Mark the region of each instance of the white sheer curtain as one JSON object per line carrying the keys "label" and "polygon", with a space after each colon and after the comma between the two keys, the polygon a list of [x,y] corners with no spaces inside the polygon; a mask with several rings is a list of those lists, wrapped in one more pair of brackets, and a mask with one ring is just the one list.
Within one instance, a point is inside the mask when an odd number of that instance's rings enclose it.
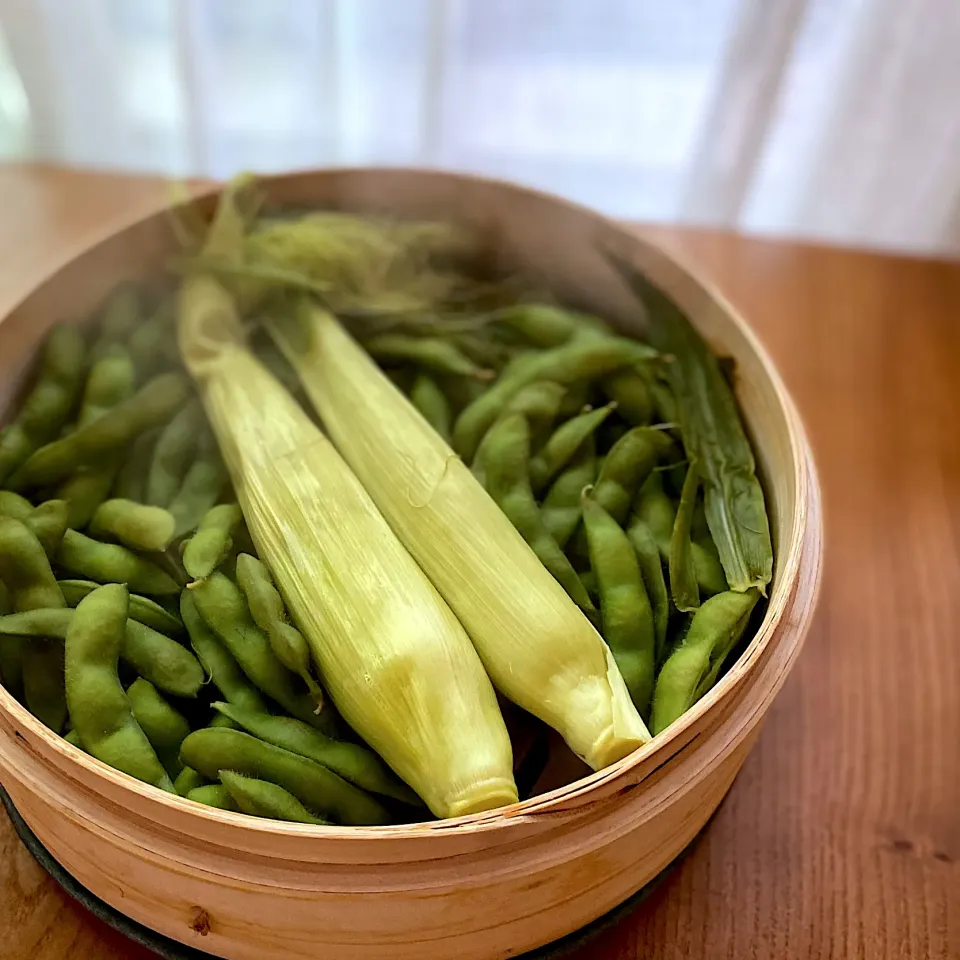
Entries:
{"label": "white sheer curtain", "polygon": [[449,0],[0,0],[0,152],[100,167],[222,177],[241,169],[268,171],[328,164],[413,164],[479,171],[531,183],[624,217],[676,221],[919,251],[960,253],[960,4],[941,0]]}

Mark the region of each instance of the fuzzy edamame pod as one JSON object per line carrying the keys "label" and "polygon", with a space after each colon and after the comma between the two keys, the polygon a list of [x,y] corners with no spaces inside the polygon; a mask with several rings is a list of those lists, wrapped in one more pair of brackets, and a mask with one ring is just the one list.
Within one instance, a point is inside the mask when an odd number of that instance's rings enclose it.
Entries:
{"label": "fuzzy edamame pod", "polygon": [[560,384],[544,380],[529,384],[520,390],[505,404],[502,417],[518,413],[526,418],[530,431],[530,449],[537,449],[542,445],[559,413],[561,403],[566,392],[566,388]]}
{"label": "fuzzy edamame pod", "polygon": [[22,521],[30,517],[35,508],[29,500],[17,493],[7,490],[0,490],[0,516],[7,517]]}
{"label": "fuzzy edamame pod", "polygon": [[[105,346],[100,356],[95,361],[88,375],[77,425],[78,429],[86,427],[117,406],[130,400],[136,389],[136,371],[132,360],[127,352],[117,344]],[[56,496],[66,502],[69,528],[80,529],[87,525],[97,508],[107,497],[121,467],[122,450],[103,457],[100,462],[81,466],[60,484]]]}
{"label": "fuzzy edamame pod", "polygon": [[653,399],[646,379],[636,368],[625,368],[609,375],[601,380],[601,387],[604,393],[611,401],[616,402],[619,414],[632,426],[642,426],[651,423],[654,411]]}
{"label": "fuzzy edamame pod", "polygon": [[183,766],[178,775],[174,781],[174,788],[176,793],[181,796],[187,797],[191,791],[209,783],[208,779],[198,772],[187,766]]}
{"label": "fuzzy edamame pod", "polygon": [[167,420],[189,395],[189,383],[183,375],[175,373],[161,375],[145,384],[130,400],[120,404],[86,426],[41,447],[10,477],[9,485],[16,490],[56,483],[72,473],[77,467],[122,449],[136,436]]}
{"label": "fuzzy edamame pod", "polygon": [[226,700],[235,705],[251,711],[266,712],[266,705],[257,687],[252,684],[240,667],[233,655],[204,621],[197,609],[191,590],[185,590],[181,593],[180,604],[181,617],[189,635],[192,649],[205,670]]}
{"label": "fuzzy edamame pod", "polygon": [[390,820],[388,812],[377,800],[320,764],[291,752],[264,742],[238,730],[210,727],[192,732],[183,742],[180,756],[183,763],[213,780],[218,778],[221,770],[228,770],[277,784],[292,793],[301,803],[336,822],[348,825],[387,824]]}
{"label": "fuzzy edamame pod", "polygon": [[[182,697],[195,697],[205,679],[203,669],[194,655],[174,640],[134,620],[128,619],[120,657],[137,673],[165,692]],[[75,614],[74,610],[63,608],[42,608],[0,616],[0,635],[63,640]],[[32,640],[24,645],[25,652],[33,646]]]}
{"label": "fuzzy edamame pod", "polygon": [[410,400],[429,423],[445,440],[449,442],[452,419],[452,413],[449,400],[433,378],[425,374],[418,374],[410,390]]}
{"label": "fuzzy edamame pod", "polygon": [[132,590],[150,595],[179,595],[180,587],[170,575],[156,564],[141,557],[124,547],[117,544],[104,543],[69,529],[64,536],[56,557],[56,562],[64,569],[79,576],[102,583],[126,583]]}
{"label": "fuzzy edamame pod", "polygon": [[325,701],[323,691],[311,674],[312,660],[308,644],[302,634],[291,624],[286,606],[274,584],[266,565],[252,555],[244,553],[237,557],[236,572],[237,580],[254,621],[266,634],[273,652],[284,666],[301,677],[319,706]]}
{"label": "fuzzy edamame pod", "polygon": [[145,734],[134,718],[129,700],[120,683],[117,673],[118,661],[125,637],[127,618],[127,588],[121,584],[109,584],[99,588],[83,600],[73,615],[66,633],[66,696],[72,723],[85,749],[96,758],[119,770],[166,791],[173,792],[173,785]]}
{"label": "fuzzy edamame pod", "polygon": [[625,366],[629,366],[658,355],[650,346],[629,339],[603,336],[574,340],[567,344],[535,355],[507,369],[491,387],[461,413],[454,427],[453,448],[468,462],[472,460],[483,437],[500,414],[505,404],[523,387],[538,380],[550,380],[562,384],[591,379]]}
{"label": "fuzzy edamame pod", "polygon": [[114,497],[142,503],[146,498],[146,484],[153,451],[158,435],[157,430],[148,430],[136,438],[130,445],[116,478],[112,491]]}
{"label": "fuzzy edamame pod", "polygon": [[598,503],[621,525],[626,519],[634,497],[659,460],[672,447],[672,441],[666,432],[651,427],[636,427],[626,432],[611,448],[605,457],[598,476],[594,496]]}
{"label": "fuzzy edamame pod", "polygon": [[2,491],[10,496],[0,499],[0,516],[8,516],[21,521],[39,540],[48,558],[52,558],[56,553],[68,524],[68,505],[62,500],[48,500],[36,507],[24,500],[25,510],[14,498],[22,500],[18,495],[8,491]]}
{"label": "fuzzy edamame pod", "polygon": [[180,745],[190,732],[189,723],[175,708],[164,699],[150,682],[139,677],[126,690],[133,715],[172,780],[176,779],[182,768],[179,758]]}
{"label": "fuzzy edamame pod", "polygon": [[17,613],[43,608],[65,608],[65,603],[46,555],[38,539],[25,523],[10,517],[0,517],[0,576],[9,591],[11,608]]}
{"label": "fuzzy edamame pod", "polygon": [[210,576],[226,557],[233,545],[233,534],[243,519],[240,507],[235,503],[216,505],[208,510],[201,521],[197,531],[185,544],[182,558],[184,568],[192,579],[200,580]]}
{"label": "fuzzy edamame pod", "polygon": [[287,710],[293,716],[315,726],[325,726],[329,719],[315,714],[315,704],[305,689],[299,690],[300,679],[285,667],[273,651],[266,632],[259,628],[251,617],[240,588],[221,573],[214,573],[211,577],[196,583],[190,591],[197,610],[206,624],[226,646],[250,681]]}
{"label": "fuzzy edamame pod", "polygon": [[[11,617],[30,617],[46,607],[56,612],[65,612],[65,602],[42,546],[36,536],[23,522],[7,517],[0,519],[0,578],[6,586],[9,605],[14,613],[0,619],[7,620]],[[34,715],[55,732],[59,732],[66,718],[63,672],[63,644],[54,637],[45,637],[37,642],[20,645],[20,667],[26,705]]]}
{"label": "fuzzy edamame pod", "polygon": [[654,692],[651,720],[651,729],[654,734],[661,732],[676,720],[713,686],[725,660],[742,635],[759,597],[758,590],[752,589],[744,593],[727,591],[706,599],[694,615],[686,635],[669,656],[660,671]]}
{"label": "fuzzy edamame pod", "polygon": [[178,363],[179,359],[173,323],[173,314],[169,300],[164,300],[150,317],[140,322],[128,340],[127,347],[141,377],[149,376],[158,369]]}
{"label": "fuzzy edamame pod", "polygon": [[465,376],[481,380],[491,379],[492,371],[479,366],[454,344],[438,337],[425,337],[400,334],[381,334],[362,341],[367,352],[379,362],[401,362],[410,363],[435,373]]}
{"label": "fuzzy edamame pod", "polygon": [[692,554],[691,527],[695,504],[700,482],[700,477],[696,462],[691,460],[686,474],[671,536],[668,571],[671,591],[675,606],[682,612],[690,612],[696,610],[700,605],[696,571]]}
{"label": "fuzzy edamame pod", "polygon": [[655,639],[655,660],[658,665],[662,662],[665,655],[670,612],[670,601],[658,548],[650,530],[642,521],[632,521],[626,531],[627,535],[636,554],[645,588],[652,607]]}
{"label": "fuzzy edamame pod", "polygon": [[145,503],[161,507],[167,507],[181,488],[195,449],[199,433],[204,422],[202,408],[197,398],[193,397],[178,411],[158,435],[147,477]]}
{"label": "fuzzy edamame pod", "polygon": [[656,642],[652,608],[645,589],[637,557],[627,536],[617,522],[596,500],[588,487],[582,497],[583,521],[587,536],[591,567],[595,574],[599,596],[604,638],[611,650],[636,707],[643,717],[647,715],[654,686]]}
{"label": "fuzzy edamame pod", "polygon": [[[183,632],[184,627],[180,619],[153,600],[132,593],[129,598],[129,618],[168,636],[176,636]],[[80,601],[99,586],[96,582],[78,579],[67,579],[57,581],[68,607],[76,607]]]}
{"label": "fuzzy edamame pod", "polygon": [[227,788],[220,783],[201,785],[191,789],[185,794],[186,799],[214,808],[236,812],[240,812],[239,808]]}
{"label": "fuzzy edamame pod", "polygon": [[271,782],[241,775],[228,770],[221,770],[220,775],[221,782],[232,798],[240,812],[253,816],[283,821],[319,825],[325,825],[331,822],[313,814],[289,791]]}
{"label": "fuzzy edamame pod", "polygon": [[214,439],[208,430],[204,430],[198,442],[196,458],[184,477],[183,483],[168,508],[175,519],[175,536],[179,537],[196,529],[204,516],[216,503],[227,482],[227,474]]}
{"label": "fuzzy edamame pod", "polygon": [[371,792],[389,796],[408,804],[422,807],[422,802],[414,792],[394,774],[376,754],[367,748],[351,742],[333,740],[310,726],[290,717],[275,716],[262,711],[249,710],[232,704],[214,702],[214,708],[233,721],[241,728],[261,740],[318,762],[348,781]]}
{"label": "fuzzy edamame pod", "polygon": [[96,510],[90,522],[89,533],[92,538],[114,540],[131,549],[156,552],[165,550],[174,538],[175,518],[166,510],[157,506],[151,506],[120,498],[104,501]]}
{"label": "fuzzy edamame pod", "polygon": [[[634,505],[631,521],[640,520],[647,525],[654,538],[663,561],[668,564],[670,555],[670,544],[676,513],[676,507],[663,488],[662,478],[659,472],[654,471],[640,489]],[[704,598],[728,589],[723,570],[712,544],[703,543],[693,540],[690,549],[700,593]]]}
{"label": "fuzzy edamame pod", "polygon": [[580,497],[583,488],[595,482],[597,470],[595,442],[592,436],[588,436],[565,468],[554,481],[541,504],[540,512],[545,526],[560,547],[564,548],[579,526],[582,514]]}
{"label": "fuzzy edamame pod", "polygon": [[141,317],[140,294],[133,284],[122,284],[115,289],[104,306],[101,317],[98,335],[91,352],[94,358],[100,358],[108,354],[126,341],[137,328]]}
{"label": "fuzzy edamame pod", "polygon": [[593,436],[596,431],[616,408],[615,402],[594,410],[588,410],[562,423],[549,438],[544,445],[531,459],[529,469],[532,489],[538,494],[566,465],[589,437]]}
{"label": "fuzzy edamame pod", "polygon": [[541,303],[524,303],[506,307],[496,313],[496,324],[532,345],[541,349],[558,347],[568,342],[576,335],[590,332],[603,333],[609,329],[597,318]]}
{"label": "fuzzy edamame pod", "polygon": [[497,422],[486,435],[477,453],[476,463],[483,476],[487,490],[543,564],[564,588],[577,605],[586,612],[595,613],[594,606],[571,564],[547,529],[530,488],[527,466],[529,457],[529,428],[525,417],[520,414],[512,414]]}
{"label": "fuzzy edamame pod", "polygon": [[57,436],[75,403],[81,387],[85,360],[85,351],[82,336],[76,327],[64,324],[55,326],[48,335],[41,350],[37,381],[24,400],[15,419],[0,431],[0,484],[5,483],[37,450]]}

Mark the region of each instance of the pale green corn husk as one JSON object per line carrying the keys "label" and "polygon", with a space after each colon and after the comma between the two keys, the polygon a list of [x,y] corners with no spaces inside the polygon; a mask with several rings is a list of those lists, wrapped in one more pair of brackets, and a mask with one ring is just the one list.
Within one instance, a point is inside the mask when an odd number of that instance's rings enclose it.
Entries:
{"label": "pale green corn husk", "polygon": [[267,563],[295,621],[309,642],[325,687],[345,719],[422,798],[438,817],[475,813],[517,801],[511,746],[493,689],[463,627],[401,543],[335,448],[281,385],[244,345],[242,329],[231,299],[222,286],[206,275],[187,278],[180,293],[180,347],[186,364],[197,383],[251,535],[262,559]]}
{"label": "pale green corn husk", "polygon": [[559,731],[572,750],[597,770],[625,756],[650,738],[605,642],[546,569],[468,469],[329,312],[304,302],[293,315],[269,324],[275,337],[298,373],[331,438],[397,534],[449,604],[469,634],[495,686],[509,698]]}

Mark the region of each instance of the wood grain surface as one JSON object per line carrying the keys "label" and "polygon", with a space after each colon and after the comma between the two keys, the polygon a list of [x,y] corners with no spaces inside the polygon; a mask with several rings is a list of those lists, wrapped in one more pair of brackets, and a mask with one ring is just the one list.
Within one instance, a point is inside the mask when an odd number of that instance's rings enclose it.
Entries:
{"label": "wood grain surface", "polygon": [[[751,323],[774,357],[806,422],[820,471],[826,514],[826,563],[818,615],[802,655],[739,778],[698,846],[635,913],[575,953],[574,960],[678,960],[682,958],[865,958],[960,958],[960,647],[955,628],[960,610],[960,266],[678,229],[640,228],[715,282]],[[0,316],[42,275],[91,241],[165,199],[165,188],[155,181],[12,166],[0,171]],[[0,956],[8,960],[147,959],[151,954],[130,944],[77,906],[41,871],[0,814]]]}

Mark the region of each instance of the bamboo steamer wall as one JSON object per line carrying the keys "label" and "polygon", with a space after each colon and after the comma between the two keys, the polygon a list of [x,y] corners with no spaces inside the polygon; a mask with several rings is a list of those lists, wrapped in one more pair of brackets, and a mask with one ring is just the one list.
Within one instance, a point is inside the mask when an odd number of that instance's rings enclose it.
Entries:
{"label": "bamboo steamer wall", "polygon": [[[339,960],[434,960],[509,957],[567,934],[617,905],[659,873],[690,842],[720,804],[757,736],[764,716],[799,652],[815,603],[820,571],[821,517],[816,479],[801,423],[768,357],[729,305],[666,254],[596,214],[544,195],[491,181],[428,172],[353,170],[294,174],[264,181],[272,201],[365,211],[463,219],[483,231],[501,261],[536,273],[561,295],[614,319],[627,331],[643,329],[638,309],[595,251],[610,245],[672,294],[715,348],[737,359],[737,394],[754,440],[774,522],[775,574],[764,622],[742,657],[711,692],[662,736],[608,769],[510,808],[451,821],[381,828],[321,828],[261,821],[188,803],[120,775],[54,736],[0,689],[0,778],[26,821],[60,863],[99,898],[160,933],[224,957],[252,960],[329,957]],[[8,408],[39,339],[52,321],[83,316],[122,278],[157,276],[176,245],[167,214],[162,211],[109,237],[54,273],[0,324],[0,410]]]}

